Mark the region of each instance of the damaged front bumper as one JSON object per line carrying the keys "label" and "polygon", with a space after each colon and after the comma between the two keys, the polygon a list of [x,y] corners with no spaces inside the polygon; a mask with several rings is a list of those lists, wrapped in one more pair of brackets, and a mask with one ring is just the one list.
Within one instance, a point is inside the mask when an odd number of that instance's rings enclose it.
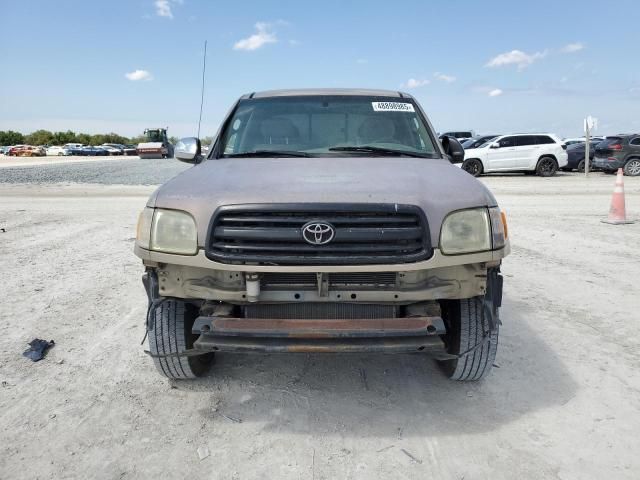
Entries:
{"label": "damaged front bumper", "polygon": [[[136,252],[147,268],[145,285],[152,303],[167,298],[181,299],[198,305],[201,310],[191,329],[196,338],[189,355],[220,351],[268,353],[289,352],[338,352],[423,353],[441,360],[457,358],[448,353],[444,342],[447,332],[439,307],[439,300],[469,298],[486,294],[489,273],[499,267],[501,260],[509,251],[508,242],[503,250],[447,257],[436,250],[432,258],[423,262],[402,265],[324,266],[231,265],[214,262],[199,254],[191,257],[165,254],[143,250],[136,246]],[[391,314],[370,313],[367,306],[384,306],[392,308]],[[332,308],[342,305],[365,308],[351,314],[349,309]],[[252,306],[264,308],[262,312],[252,313]]]}
{"label": "damaged front bumper", "polygon": [[446,333],[445,324],[440,316],[427,316],[385,319],[254,319],[201,316],[195,320],[192,332],[200,335],[194,344],[194,349],[206,352],[214,351],[256,353],[327,352],[350,353],[358,352],[403,353],[419,352],[429,354],[438,358],[447,358],[445,346],[440,337]]}

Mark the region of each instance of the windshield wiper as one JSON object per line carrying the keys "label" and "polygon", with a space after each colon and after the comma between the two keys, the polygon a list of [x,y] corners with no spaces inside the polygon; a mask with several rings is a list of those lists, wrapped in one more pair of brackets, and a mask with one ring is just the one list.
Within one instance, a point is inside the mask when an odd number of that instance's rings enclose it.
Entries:
{"label": "windshield wiper", "polygon": [[426,155],[415,152],[406,151],[406,150],[393,149],[381,147],[373,146],[363,146],[347,146],[331,147],[329,151],[359,152],[366,153],[375,153],[391,155],[398,156],[404,155],[405,156],[421,158],[431,158]]}
{"label": "windshield wiper", "polygon": [[256,151],[245,152],[234,154],[227,154],[223,157],[232,158],[255,157],[310,157],[311,155],[305,152],[299,151],[263,150],[254,150]]}

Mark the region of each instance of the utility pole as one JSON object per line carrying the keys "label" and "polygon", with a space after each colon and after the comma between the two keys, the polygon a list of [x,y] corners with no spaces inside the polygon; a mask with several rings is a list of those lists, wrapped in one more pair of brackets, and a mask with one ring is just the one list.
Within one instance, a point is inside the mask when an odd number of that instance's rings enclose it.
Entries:
{"label": "utility pole", "polygon": [[588,177],[589,173],[590,161],[590,127],[589,123],[590,118],[588,117],[585,121],[585,177]]}
{"label": "utility pole", "polygon": [[590,164],[590,136],[591,130],[597,130],[597,118],[594,118],[589,115],[584,120],[585,142],[585,177],[588,177]]}

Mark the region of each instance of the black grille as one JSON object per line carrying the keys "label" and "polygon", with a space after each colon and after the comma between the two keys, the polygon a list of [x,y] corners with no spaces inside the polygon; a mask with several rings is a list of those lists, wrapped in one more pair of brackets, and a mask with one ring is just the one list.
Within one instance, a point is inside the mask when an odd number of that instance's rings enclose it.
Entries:
{"label": "black grille", "polygon": [[258,304],[248,305],[244,307],[244,318],[290,319],[362,319],[397,318],[397,307],[393,305],[371,304],[343,303],[318,303],[303,302],[299,303],[265,304]]}
{"label": "black grille", "polygon": [[[334,289],[349,288],[375,288],[379,289],[394,288],[396,285],[397,272],[347,272],[345,273],[330,273],[326,274],[328,281],[330,287]],[[318,278],[315,273],[289,273],[271,272],[261,275],[261,283],[264,288],[294,287],[304,289],[317,289]]]}
{"label": "black grille", "polygon": [[[426,219],[418,207],[406,205],[388,204],[268,204],[264,205],[238,205],[222,207],[217,210],[210,224],[206,254],[210,259],[224,263],[286,265],[305,265],[411,263],[429,258],[432,253]],[[309,222],[327,222],[335,228],[335,235],[332,241],[324,245],[313,245],[306,242],[302,235],[302,227]]]}

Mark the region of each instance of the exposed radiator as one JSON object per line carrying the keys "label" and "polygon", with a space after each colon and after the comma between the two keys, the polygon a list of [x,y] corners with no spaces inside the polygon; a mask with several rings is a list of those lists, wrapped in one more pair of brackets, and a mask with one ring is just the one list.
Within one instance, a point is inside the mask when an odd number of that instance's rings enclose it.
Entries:
{"label": "exposed radiator", "polygon": [[397,318],[397,306],[393,305],[346,303],[322,303],[293,303],[271,304],[256,304],[243,306],[245,318],[295,319],[362,319]]}
{"label": "exposed radiator", "polygon": [[[361,288],[390,289],[395,288],[397,272],[347,272],[345,273],[329,273],[327,276],[330,288]],[[289,273],[285,272],[281,273],[270,272],[262,275],[261,282],[264,288],[274,288],[285,287],[314,289],[317,288],[317,277],[315,273]]]}

